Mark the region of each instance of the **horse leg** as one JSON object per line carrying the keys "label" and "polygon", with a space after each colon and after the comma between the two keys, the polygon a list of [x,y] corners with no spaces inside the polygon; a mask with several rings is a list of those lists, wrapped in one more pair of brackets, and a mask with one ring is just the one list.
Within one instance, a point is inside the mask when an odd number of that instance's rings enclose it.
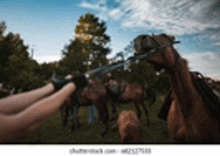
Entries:
{"label": "horse leg", "polygon": [[101,135],[101,137],[103,137],[108,133],[109,129],[109,121],[106,121],[102,124],[104,124],[104,127],[103,131]]}
{"label": "horse leg", "polygon": [[97,105],[97,102],[95,105],[97,109],[99,116],[99,120],[100,118],[104,126],[103,131],[101,135],[101,137],[105,137],[103,136],[106,135],[109,130],[109,114],[107,106],[107,102],[105,103],[100,103],[100,101]]}
{"label": "horse leg", "polygon": [[63,123],[63,127],[66,127],[67,125],[68,120],[67,119],[69,115],[69,107],[68,106],[64,106],[64,110]]}
{"label": "horse leg", "polygon": [[91,124],[95,124],[97,121],[97,110],[96,106],[92,104],[93,105],[88,106],[87,108],[89,112],[89,122],[87,123]]}
{"label": "horse leg", "polygon": [[147,119],[147,125],[149,125],[150,124],[149,115],[148,111],[145,104],[143,103],[145,102],[141,102],[140,104],[142,107],[146,115]]}
{"label": "horse leg", "polygon": [[116,107],[116,103],[117,102],[111,101],[112,113],[113,115],[110,119],[110,121],[113,121],[118,119],[118,116]]}
{"label": "horse leg", "polygon": [[74,108],[76,109],[73,109],[73,112],[72,119],[73,117],[71,129],[73,131],[75,127],[75,123],[79,124],[77,123],[79,123],[78,119],[79,113],[79,105],[76,105]]}
{"label": "horse leg", "polygon": [[144,89],[145,94],[144,95],[144,100],[150,100],[151,102],[149,106],[150,107],[155,103],[156,99],[156,93],[153,91],[149,89],[147,89],[143,87]]}
{"label": "horse leg", "polygon": [[[74,110],[74,105],[71,104],[73,103],[69,104],[69,109],[70,115],[73,114],[74,114],[75,108]],[[71,125],[71,130],[73,130],[75,125],[74,124],[74,120],[72,120]],[[67,120],[70,120],[71,122],[70,118],[69,116]]]}
{"label": "horse leg", "polygon": [[134,104],[138,114],[138,117],[141,121],[142,112],[140,108],[139,109],[139,104],[136,102],[134,102]]}
{"label": "horse leg", "polygon": [[80,128],[81,126],[80,121],[79,123],[79,118],[77,116],[76,121],[76,128]]}
{"label": "horse leg", "polygon": [[104,126],[104,128],[101,136],[104,137],[104,135],[106,135],[109,130],[109,114],[108,109],[104,111],[103,116],[103,121],[102,119]]}

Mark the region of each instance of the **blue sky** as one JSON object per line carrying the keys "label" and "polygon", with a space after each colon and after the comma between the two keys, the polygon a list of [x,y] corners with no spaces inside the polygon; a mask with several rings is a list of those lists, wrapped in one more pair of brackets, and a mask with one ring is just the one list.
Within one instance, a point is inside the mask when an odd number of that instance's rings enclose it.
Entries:
{"label": "blue sky", "polygon": [[0,21],[5,21],[7,26],[6,34],[9,32],[18,33],[24,41],[30,48],[34,48],[34,57],[39,63],[59,60],[61,55],[61,51],[64,47],[64,45],[69,43],[69,40],[75,36],[74,32],[78,18],[88,12],[93,13],[102,20],[106,21],[107,33],[111,38],[110,48],[112,49],[111,57],[116,53],[123,50],[134,38],[140,34],[152,34],[165,33],[176,36],[177,40],[181,40],[181,44],[175,46],[180,54],[189,61],[190,70],[197,70],[201,72],[205,75],[210,76],[216,79],[220,79],[220,72],[219,70],[220,62],[220,1],[218,0],[157,0],[69,0],[34,0],[0,0]]}

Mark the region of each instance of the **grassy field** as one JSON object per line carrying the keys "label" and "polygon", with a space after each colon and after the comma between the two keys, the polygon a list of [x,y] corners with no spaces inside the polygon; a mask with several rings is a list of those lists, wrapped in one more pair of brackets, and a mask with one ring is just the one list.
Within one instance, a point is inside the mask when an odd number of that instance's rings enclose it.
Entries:
{"label": "grassy field", "polygon": [[[91,126],[88,125],[88,112],[86,107],[81,107],[80,112],[80,117],[81,127],[72,131],[68,128],[63,128],[61,124],[61,114],[59,113],[55,116],[51,118],[49,122],[45,123],[37,132],[30,134],[26,137],[15,141],[14,143],[19,144],[27,144],[31,143],[38,144],[96,144],[115,144],[119,143],[119,136],[117,131],[111,132],[103,138],[99,137],[102,131],[102,127],[101,123],[96,123],[95,125]],[[156,117],[161,107],[164,97],[160,96],[151,108],[148,108],[150,117],[151,124],[147,127],[145,114],[143,114],[142,123],[144,131],[143,132],[143,139],[144,143],[149,144],[160,144],[169,143],[169,138],[168,140],[169,135],[166,122]],[[118,108],[119,114],[123,110],[135,110],[134,104],[130,103],[128,104],[120,104]],[[115,123],[116,122],[111,122],[111,128]],[[149,103],[146,101],[147,108]]]}

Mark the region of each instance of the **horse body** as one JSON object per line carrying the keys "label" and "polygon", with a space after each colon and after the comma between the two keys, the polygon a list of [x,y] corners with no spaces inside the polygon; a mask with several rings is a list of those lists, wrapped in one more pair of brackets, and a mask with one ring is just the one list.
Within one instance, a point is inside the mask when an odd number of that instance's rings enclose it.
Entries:
{"label": "horse body", "polygon": [[137,101],[140,102],[144,100],[144,91],[141,86],[139,86],[133,83],[134,84],[127,85],[123,94],[122,95],[122,101],[125,102]]}
{"label": "horse body", "polygon": [[123,143],[141,143],[142,141],[142,133],[143,129],[140,123],[140,121],[138,117],[137,118],[136,113],[129,111],[123,111],[119,116],[117,124],[118,127],[118,131],[120,136],[120,142]]}
{"label": "horse body", "polygon": [[115,85],[106,85],[106,89],[110,98],[110,100],[112,108],[112,112],[116,117],[118,116],[117,113],[116,107],[117,103],[123,103],[134,102],[135,107],[137,111],[139,119],[141,119],[142,113],[142,112],[139,106],[141,106],[143,109],[146,115],[148,124],[150,123],[149,118],[149,114],[145,104],[144,105],[144,101],[148,100],[152,100],[150,106],[155,102],[156,98],[156,94],[152,91],[136,84],[135,83],[127,84],[121,84],[117,83],[118,91],[116,94],[114,91],[112,91],[111,87],[115,87]]}
{"label": "horse body", "polygon": [[206,102],[202,98],[195,86],[195,81],[198,77],[194,74],[190,74],[186,61],[180,57],[176,50],[171,46],[166,46],[167,44],[174,43],[174,37],[170,37],[166,35],[152,36],[152,40],[151,47],[144,45],[145,37],[141,36],[140,37],[141,44],[137,44],[137,50],[147,52],[151,48],[156,48],[160,46],[165,46],[165,48],[161,49],[160,52],[151,57],[146,61],[153,66],[155,70],[161,70],[163,67],[167,70],[170,76],[170,80],[172,87],[172,94],[173,98],[171,107],[168,114],[168,122],[170,134],[170,142],[199,142],[216,141],[219,134],[219,120],[211,112],[208,107]]}
{"label": "horse body", "polygon": [[100,120],[103,120],[103,122],[107,121],[109,117],[109,115],[107,105],[107,101],[108,97],[107,96],[107,92],[104,86],[99,83],[96,80],[92,85],[88,86],[85,91],[82,92],[82,95],[79,101],[82,105],[85,104],[93,103],[96,107],[97,108]]}
{"label": "horse body", "polygon": [[183,60],[182,67],[175,68],[175,74],[170,75],[171,82],[173,89],[172,93],[174,98],[169,113],[168,118],[170,134],[170,140],[173,142],[180,142],[184,141],[189,142],[195,142],[210,141],[209,139],[213,138],[218,135],[219,131],[218,121],[211,113],[207,107],[201,96],[195,87],[192,77],[184,61]]}
{"label": "horse body", "polygon": [[[97,109],[99,117],[99,118],[102,122],[104,125],[104,129],[102,135],[103,136],[108,132],[109,126],[109,114],[107,106],[107,93],[105,87],[96,81],[90,83],[83,91],[78,94],[81,94],[77,97],[79,102],[81,106],[89,106],[93,104],[94,104]],[[64,105],[67,106],[65,112],[64,121],[68,122],[67,121],[68,115],[68,110],[73,110],[75,106],[74,97],[72,97],[67,101],[65,101],[69,103]]]}

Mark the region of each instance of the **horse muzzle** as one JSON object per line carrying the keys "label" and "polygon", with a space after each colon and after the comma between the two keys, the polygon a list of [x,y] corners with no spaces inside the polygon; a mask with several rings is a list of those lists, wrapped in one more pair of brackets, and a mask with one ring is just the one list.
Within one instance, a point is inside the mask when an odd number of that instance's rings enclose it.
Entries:
{"label": "horse muzzle", "polygon": [[[172,44],[180,43],[179,41],[175,41],[175,37],[166,35],[167,34],[160,34],[156,36],[142,35],[140,35],[134,39],[134,43],[135,55],[138,56],[144,54],[149,54],[145,56],[145,58],[149,58],[162,50],[167,48],[168,47],[174,45]],[[162,44],[160,43],[158,39],[162,40],[164,43]]]}

